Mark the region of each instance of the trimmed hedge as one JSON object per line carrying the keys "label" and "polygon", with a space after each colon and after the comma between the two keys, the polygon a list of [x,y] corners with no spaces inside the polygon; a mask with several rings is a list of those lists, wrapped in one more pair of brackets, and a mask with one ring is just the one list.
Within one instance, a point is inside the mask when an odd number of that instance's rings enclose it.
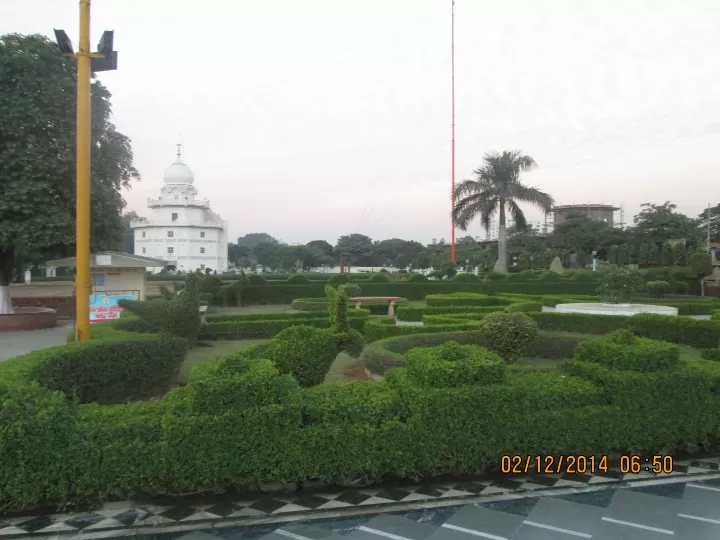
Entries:
{"label": "trimmed hedge", "polygon": [[[283,316],[283,314],[276,314],[274,319],[261,318],[257,319],[233,320],[222,322],[208,322],[201,326],[199,340],[233,340],[271,338],[282,331],[293,326],[311,326],[317,328],[328,328],[332,325],[326,312],[319,316],[304,317],[300,314]],[[358,331],[363,330],[365,324],[368,319],[367,315],[363,314],[359,316],[353,316],[349,318],[350,328]]]}
{"label": "trimmed hedge", "polygon": [[402,306],[396,311],[396,315],[399,320],[413,322],[424,321],[426,315],[450,315],[463,313],[466,314],[486,314],[498,311],[508,310],[525,312],[542,310],[542,305],[538,302],[511,302],[507,305],[444,306],[432,307]]}
{"label": "trimmed hedge", "polygon": [[[302,298],[294,299],[291,304],[291,309],[306,312],[314,312],[318,311],[327,313],[328,305],[327,296],[320,298]],[[388,311],[388,302],[363,302],[360,310],[356,310],[354,302],[350,302],[349,314],[355,311],[363,312],[368,311],[373,315],[387,315]],[[402,306],[407,303],[407,299],[402,298],[396,302],[396,307]]]}
{"label": "trimmed hedge", "polygon": [[[267,320],[275,320],[288,318],[301,320],[302,319],[328,318],[327,307],[322,311],[312,311],[300,313],[264,313],[246,314],[240,313],[218,314],[211,314],[206,316],[206,323],[231,322],[260,321]],[[368,318],[371,314],[370,310],[366,309],[350,309],[347,313],[348,317],[353,318]]]}
{"label": "trimmed hedge", "polygon": [[411,380],[421,386],[438,388],[460,387],[470,384],[482,386],[504,382],[507,376],[506,365],[501,357],[485,348],[471,345],[461,345],[454,341],[449,341],[442,345],[435,347],[414,348],[408,351],[406,358],[407,373]]}
{"label": "trimmed hedge", "polygon": [[675,368],[679,362],[679,348],[671,343],[641,338],[635,338],[630,332],[619,330],[609,334],[603,338],[587,340],[578,345],[575,355],[576,359],[587,362],[598,363],[611,369],[644,372],[652,372]]}
{"label": "trimmed hedge", "polygon": [[196,366],[186,387],[173,390],[163,400],[108,406],[72,404],[64,395],[17,379],[23,363],[12,359],[0,364],[0,503],[15,508],[40,502],[67,502],[84,498],[96,499],[223,489],[229,486],[255,488],[260,484],[312,481],[331,483],[469,473],[496,470],[501,455],[554,455],[559,454],[666,453],[703,444],[708,449],[717,449],[720,426],[720,363],[701,360],[684,363],[672,370],[646,373],[611,370],[601,365],[573,360],[563,365],[564,372],[524,373],[511,370],[505,383],[440,388],[416,384],[404,369],[394,371],[385,382],[346,383],[304,389],[262,355],[271,351],[268,346]]}
{"label": "trimmed hedge", "polygon": [[[476,329],[460,331],[439,331],[402,335],[390,337],[369,343],[365,348],[362,355],[366,368],[371,372],[378,375],[383,375],[390,369],[403,366],[405,353],[413,348],[438,346],[450,341],[455,341],[461,344],[486,346],[483,336]],[[569,335],[557,332],[548,332],[540,331],[524,353],[525,356],[549,359],[567,359],[572,357],[578,344],[589,338]]]}
{"label": "trimmed hedge", "polygon": [[[492,294],[532,294],[536,295],[551,294],[593,294],[597,287],[596,283],[568,280],[556,282],[543,282],[535,280],[525,282],[505,281],[487,281],[476,283],[464,283],[451,280],[421,282],[393,281],[386,283],[371,283],[365,280],[362,285],[363,296],[397,296],[413,300],[423,300],[427,295],[458,292]],[[270,282],[265,286],[242,285],[240,292],[242,304],[290,304],[294,299],[320,297],[324,295],[324,284],[290,285],[285,282],[274,284]]]}
{"label": "trimmed hedge", "polygon": [[0,372],[3,384],[37,382],[45,388],[62,392],[70,398],[75,398],[81,403],[113,404],[150,398],[164,393],[170,388],[178,372],[188,346],[187,341],[181,338],[150,336],[136,336],[124,337],[119,333],[106,339],[78,343],[36,351],[4,363]]}

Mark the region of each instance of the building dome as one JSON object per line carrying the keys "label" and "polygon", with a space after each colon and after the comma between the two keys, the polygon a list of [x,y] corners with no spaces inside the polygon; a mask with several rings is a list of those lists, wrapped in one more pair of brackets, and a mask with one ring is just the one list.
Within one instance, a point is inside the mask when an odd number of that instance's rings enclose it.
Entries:
{"label": "building dome", "polygon": [[167,184],[193,184],[194,180],[194,175],[190,168],[182,161],[179,155],[175,162],[165,171],[164,178],[164,182]]}

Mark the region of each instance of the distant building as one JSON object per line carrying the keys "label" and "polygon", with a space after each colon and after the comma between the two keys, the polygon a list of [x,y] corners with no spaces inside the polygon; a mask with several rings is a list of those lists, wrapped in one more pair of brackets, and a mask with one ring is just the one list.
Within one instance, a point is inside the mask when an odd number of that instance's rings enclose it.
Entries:
{"label": "distant building", "polygon": [[148,200],[147,205],[151,212],[150,217],[132,220],[131,227],[134,231],[134,254],[165,260],[170,269],[186,272],[208,269],[219,273],[228,270],[228,248],[227,223],[211,210],[209,201],[197,199],[197,189],[193,186],[194,174],[181,158],[180,144],[178,147],[177,160],[165,171],[164,184],[159,198]]}
{"label": "distant building", "polygon": [[605,222],[612,226],[614,225],[614,213],[621,209],[612,205],[600,204],[580,204],[576,205],[568,205],[556,206],[551,209],[552,221],[554,227],[565,222],[569,216],[574,215],[581,214],[591,219]]}

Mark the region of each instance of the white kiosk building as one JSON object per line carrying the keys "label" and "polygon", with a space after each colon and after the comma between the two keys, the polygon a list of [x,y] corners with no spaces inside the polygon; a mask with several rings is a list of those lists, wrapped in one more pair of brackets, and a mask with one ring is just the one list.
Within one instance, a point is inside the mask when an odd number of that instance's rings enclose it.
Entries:
{"label": "white kiosk building", "polygon": [[170,269],[186,272],[208,269],[220,273],[226,271],[228,255],[227,222],[222,220],[219,215],[211,211],[209,200],[196,198],[198,192],[194,186],[194,174],[181,158],[181,145],[178,144],[177,160],[164,173],[164,183],[159,199],[148,199],[148,207],[151,213],[150,217],[133,220],[130,227],[134,230],[134,251],[136,255],[164,260]]}

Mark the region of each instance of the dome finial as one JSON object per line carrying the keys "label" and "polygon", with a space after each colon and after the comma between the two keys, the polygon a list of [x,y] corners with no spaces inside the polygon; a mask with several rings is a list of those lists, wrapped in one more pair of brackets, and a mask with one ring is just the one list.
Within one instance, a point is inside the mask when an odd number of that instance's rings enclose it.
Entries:
{"label": "dome finial", "polygon": [[181,158],[181,153],[182,143],[178,143],[176,144],[177,148],[177,157],[179,161]]}

